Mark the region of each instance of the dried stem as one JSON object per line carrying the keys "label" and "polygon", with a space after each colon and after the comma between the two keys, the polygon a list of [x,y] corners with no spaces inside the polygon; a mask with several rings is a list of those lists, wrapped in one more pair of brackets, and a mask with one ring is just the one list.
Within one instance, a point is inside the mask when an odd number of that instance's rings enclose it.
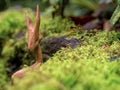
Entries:
{"label": "dried stem", "polygon": [[22,69],[16,72],[12,75],[12,79],[17,78],[23,78],[24,77],[26,72],[30,70],[30,69],[33,70],[37,69],[43,62],[42,56],[42,52],[40,47],[39,44],[42,38],[42,35],[39,35],[39,31],[40,21],[40,12],[39,7],[37,4],[36,17],[36,21],[35,26],[33,23],[28,14],[28,12],[26,12],[26,19],[27,23],[28,35],[28,50],[33,53],[35,53],[36,61],[34,64],[27,68]]}

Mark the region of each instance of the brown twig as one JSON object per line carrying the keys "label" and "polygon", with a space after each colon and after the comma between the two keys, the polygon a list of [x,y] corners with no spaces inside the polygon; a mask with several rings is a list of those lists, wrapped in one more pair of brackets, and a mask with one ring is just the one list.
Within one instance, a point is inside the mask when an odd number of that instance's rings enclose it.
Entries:
{"label": "brown twig", "polygon": [[39,44],[42,38],[42,35],[39,35],[39,31],[40,21],[40,12],[39,7],[37,4],[36,17],[36,21],[35,26],[33,23],[28,14],[28,12],[26,12],[26,19],[27,23],[28,35],[28,50],[33,53],[35,53],[36,61],[34,64],[27,68],[24,68],[16,72],[12,75],[12,79],[17,78],[23,78],[25,76],[26,72],[28,72],[30,70],[34,70],[38,68],[39,68],[39,67],[43,62],[42,56],[42,52],[40,47]]}

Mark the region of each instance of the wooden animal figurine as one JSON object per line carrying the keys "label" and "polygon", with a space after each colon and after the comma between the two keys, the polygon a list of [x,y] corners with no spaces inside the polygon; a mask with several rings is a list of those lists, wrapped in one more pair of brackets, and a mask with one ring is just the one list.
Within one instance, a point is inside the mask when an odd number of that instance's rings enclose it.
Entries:
{"label": "wooden animal figurine", "polygon": [[26,19],[27,23],[28,35],[28,50],[33,53],[34,53],[36,58],[36,62],[32,65],[30,67],[24,68],[16,72],[12,75],[12,79],[17,78],[21,79],[22,78],[25,76],[26,72],[28,72],[30,70],[35,70],[40,67],[41,64],[43,63],[42,52],[39,44],[42,39],[42,35],[39,34],[40,19],[40,12],[39,7],[37,4],[36,17],[36,22],[34,25],[28,14],[28,12],[26,12]]}

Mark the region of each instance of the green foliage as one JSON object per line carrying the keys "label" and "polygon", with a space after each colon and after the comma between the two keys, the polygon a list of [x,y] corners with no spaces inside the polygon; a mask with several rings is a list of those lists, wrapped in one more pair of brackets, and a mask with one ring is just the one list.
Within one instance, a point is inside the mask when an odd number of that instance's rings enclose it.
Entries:
{"label": "green foliage", "polygon": [[[1,45],[0,54],[1,57],[0,62],[0,79],[1,77],[0,84],[0,89],[3,89],[3,86],[7,83],[10,78],[10,76],[13,72],[22,67],[23,67],[24,64],[31,65],[32,62],[33,64],[33,55],[32,55],[29,53],[28,52],[26,43],[27,43],[26,37],[25,35],[26,31],[27,33],[26,28],[25,11],[28,10],[34,22],[35,18],[34,16],[33,18],[33,12],[30,11],[32,10],[24,9],[20,11],[18,11],[11,9],[13,10],[8,10],[0,14],[0,41]],[[41,28],[40,32],[46,33],[45,34],[45,36],[51,36],[59,33],[60,34],[62,35],[63,32],[67,32],[68,28],[73,24],[72,22],[66,19],[63,20],[59,17],[54,19],[50,19],[43,16],[41,16],[42,21],[41,22]],[[5,63],[2,63],[3,62]],[[53,82],[54,84],[54,81]]]}
{"label": "green foliage", "polygon": [[0,17],[1,17],[0,21],[0,25],[1,29],[0,32],[0,36],[3,36],[1,37],[5,36],[8,37],[6,36],[11,36],[17,33],[21,30],[24,30],[25,28],[25,17],[24,13],[20,13],[23,11],[19,12],[15,10],[9,10],[6,12],[1,13]]}
{"label": "green foliage", "polygon": [[0,90],[1,90],[5,89],[4,85],[8,82],[8,80],[10,81],[8,77],[8,73],[7,73],[11,68],[10,66],[9,68],[5,66],[9,65],[9,60],[10,60],[14,61],[12,59],[15,57],[16,49],[14,46],[17,41],[15,40],[17,39],[16,36],[19,32],[24,30],[25,28],[25,21],[24,17],[25,18],[23,13],[13,10],[9,10],[5,12],[1,12],[0,15],[0,41],[1,45],[0,58]]}
{"label": "green foliage", "polygon": [[[95,32],[76,33],[70,34],[70,37],[75,37],[80,38],[84,41],[82,45],[74,49],[68,48],[64,48],[56,53],[55,52],[54,56],[41,66],[39,70],[32,71],[28,72],[27,76],[24,78],[20,80],[15,80],[15,84],[14,86],[8,85],[8,78],[6,72],[10,68],[4,66],[8,65],[9,67],[9,63],[13,60],[22,62],[22,64],[27,63],[31,63],[32,58],[28,55],[30,55],[27,51],[26,43],[26,39],[24,36],[18,37],[21,32],[22,31],[26,32],[26,30],[25,17],[23,13],[20,13],[16,11],[7,11],[6,15],[4,12],[3,12],[0,18],[0,28],[1,26],[0,35],[0,39],[2,39],[6,40],[2,42],[2,47],[3,47],[0,54],[2,57],[0,60],[0,89],[4,90],[5,84],[8,90],[64,90],[97,90],[119,90],[120,86],[119,87],[120,81],[120,61],[119,59],[120,55],[119,50],[120,52],[120,33],[112,31],[112,32],[105,31],[101,32]],[[75,25],[72,22],[67,19],[62,19],[58,17],[54,19],[49,18],[42,16],[41,20],[41,28],[40,32],[42,32],[46,38],[48,36],[61,35],[65,35],[69,33],[68,31],[70,27]],[[115,58],[113,62],[110,62],[111,57],[119,57]],[[105,45],[109,45],[105,49],[101,47]],[[12,66],[14,66],[13,64],[12,62]]]}
{"label": "green foliage", "polygon": [[[1,58],[0,60],[0,90],[6,89],[5,88],[5,86],[8,80],[6,72],[5,61],[4,62]],[[9,83],[8,82],[8,84],[9,84]]]}
{"label": "green foliage", "polygon": [[94,11],[98,9],[99,7],[99,2],[98,4],[99,0],[98,1],[94,0],[71,0],[73,4],[74,3],[75,3],[85,7],[89,9]]}
{"label": "green foliage", "polygon": [[11,74],[11,70],[13,70],[17,67],[19,68],[20,66],[16,66],[15,63],[15,62],[20,63],[22,64],[27,62],[28,65],[28,61],[26,61],[26,58],[30,58],[30,56],[27,52],[27,48],[25,47],[26,41],[23,34],[24,34],[25,31],[26,33],[26,23],[24,10],[18,11],[17,11],[13,9],[11,11],[11,9],[4,12],[1,12],[0,15],[0,41],[1,45],[0,46],[1,46],[0,53],[0,90],[5,90],[5,87],[4,87],[6,83],[10,82],[10,77],[9,77]]}
{"label": "green foliage", "polygon": [[101,46],[106,44],[110,45],[114,42],[116,41],[119,42],[120,38],[120,32],[117,32],[117,33],[114,31],[111,32],[107,31],[105,31],[100,33],[99,32],[95,34],[97,35],[95,35],[89,39],[89,36],[88,39],[89,40],[88,43],[98,46]]}
{"label": "green foliage", "polygon": [[[103,38],[108,38],[110,39],[109,43],[110,42],[112,41],[111,45],[107,49],[103,49],[101,45],[92,43],[96,41],[92,41],[93,38],[89,39],[85,39],[89,42],[85,42],[85,44],[74,49],[68,48],[64,48],[56,53],[55,53],[53,57],[51,58],[45,63],[41,66],[39,70],[34,71],[34,73],[30,71],[24,79],[20,80],[15,80],[15,84],[13,87],[9,87],[8,90],[17,90],[15,89],[24,90],[42,90],[47,90],[48,88],[51,90],[76,90],[76,89],[81,90],[111,90],[116,89],[114,90],[119,90],[120,86],[119,87],[120,81],[120,64],[119,58],[115,60],[117,61],[110,62],[111,55],[113,57],[115,52],[118,56],[120,43],[118,41],[119,38],[113,38],[114,33],[116,35],[119,33],[115,32],[100,32],[94,36],[98,38],[101,38],[102,33],[104,37]],[[99,41],[105,43],[104,39],[98,39],[96,43],[99,43]]]}
{"label": "green foliage", "polygon": [[8,41],[5,45],[3,49],[1,54],[3,54],[1,55],[7,58],[11,58],[14,57],[15,49],[13,46],[14,44],[14,39],[13,41],[12,39]]}
{"label": "green foliage", "polygon": [[120,0],[118,0],[118,5],[120,5]]}
{"label": "green foliage", "polygon": [[119,20],[120,16],[120,11],[119,13],[120,9],[120,0],[116,0],[119,2],[117,2],[118,4],[115,10],[112,15],[111,19],[110,20],[111,24],[113,25]]}
{"label": "green foliage", "polygon": [[49,6],[45,8],[47,8],[47,10],[45,12],[49,13],[47,12],[54,14],[52,13],[59,15],[61,15],[61,17],[63,13],[63,16],[77,16],[80,17],[78,16],[83,16],[92,11],[94,12],[95,11],[99,9],[100,9],[100,4],[103,3],[107,3],[107,4],[113,1],[111,0],[41,0],[44,2],[49,2]]}
{"label": "green foliage", "polygon": [[111,57],[115,56],[114,57],[116,56],[119,57],[120,53],[119,50],[120,52],[120,42],[114,41],[112,45],[109,47],[108,51]]}
{"label": "green foliage", "polygon": [[0,34],[1,46],[2,50],[1,50],[0,54],[5,61],[10,62],[8,61],[13,61],[17,59],[19,62],[19,60],[23,62],[27,62],[24,60],[27,58],[31,58],[28,56],[30,56],[27,52],[27,47],[26,42],[27,42],[25,34],[27,32],[26,27],[27,29],[26,24],[25,15],[25,11],[29,11],[30,15],[34,22],[35,18],[34,16],[33,18],[33,12],[31,10],[27,9],[23,9],[20,11],[18,11],[14,9],[10,9],[4,12],[1,12],[0,17]]}
{"label": "green foliage", "polygon": [[58,34],[61,35],[68,33],[69,28],[72,26],[74,26],[74,23],[71,21],[67,19],[63,19],[59,17],[55,17],[54,19],[46,17],[42,17],[44,18],[40,18],[42,19],[41,22],[42,22],[41,25],[41,30],[43,33],[44,34],[46,35],[44,36],[58,35]]}
{"label": "green foliage", "polygon": [[118,5],[113,13],[113,14],[110,20],[111,24],[113,25],[119,20],[120,16],[120,11],[119,13],[120,9],[120,5]]}

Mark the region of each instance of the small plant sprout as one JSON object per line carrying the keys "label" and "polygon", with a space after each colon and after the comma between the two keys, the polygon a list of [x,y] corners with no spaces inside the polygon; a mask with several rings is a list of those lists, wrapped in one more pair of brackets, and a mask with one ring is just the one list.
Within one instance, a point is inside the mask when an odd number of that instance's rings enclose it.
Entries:
{"label": "small plant sprout", "polygon": [[43,62],[42,56],[42,52],[40,47],[39,44],[42,39],[42,35],[39,34],[40,19],[40,12],[39,7],[37,4],[36,17],[36,22],[34,25],[28,14],[28,12],[26,12],[26,19],[27,23],[28,35],[28,43],[27,41],[28,45],[28,50],[33,53],[34,53],[36,58],[36,62],[34,64],[27,68],[24,68],[16,72],[12,75],[12,79],[17,78],[23,78],[25,76],[26,72],[28,72],[30,70],[36,70],[38,67],[39,69],[39,67]]}

